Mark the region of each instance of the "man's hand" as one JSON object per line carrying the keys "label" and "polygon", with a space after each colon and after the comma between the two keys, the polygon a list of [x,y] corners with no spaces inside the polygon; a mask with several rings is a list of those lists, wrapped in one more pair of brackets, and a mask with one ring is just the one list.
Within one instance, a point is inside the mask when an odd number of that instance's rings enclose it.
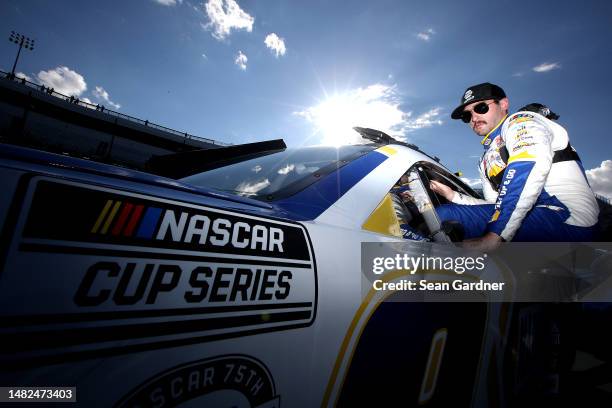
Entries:
{"label": "man's hand", "polygon": [[463,247],[467,249],[471,249],[480,251],[484,252],[488,252],[492,251],[496,249],[501,245],[502,239],[499,235],[489,232],[482,237],[463,241]]}
{"label": "man's hand", "polygon": [[404,191],[400,193],[400,196],[404,202],[414,201],[414,199],[410,191]]}
{"label": "man's hand", "polygon": [[455,195],[455,191],[453,190],[449,187],[444,184],[437,181],[432,180],[430,183],[430,187],[432,191],[442,196],[451,202]]}

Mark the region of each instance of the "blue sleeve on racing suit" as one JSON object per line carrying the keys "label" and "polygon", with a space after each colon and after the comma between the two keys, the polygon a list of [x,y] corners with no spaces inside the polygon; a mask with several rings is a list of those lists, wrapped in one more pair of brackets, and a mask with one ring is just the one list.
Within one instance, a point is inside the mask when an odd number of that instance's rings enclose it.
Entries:
{"label": "blue sleeve on racing suit", "polygon": [[505,170],[503,180],[499,188],[499,193],[495,205],[495,209],[486,231],[499,235],[507,241],[511,241],[529,210],[535,205],[542,191],[552,164],[552,133],[546,124],[544,118],[538,115],[521,112],[510,116],[503,125],[502,134],[509,154],[508,165]]}

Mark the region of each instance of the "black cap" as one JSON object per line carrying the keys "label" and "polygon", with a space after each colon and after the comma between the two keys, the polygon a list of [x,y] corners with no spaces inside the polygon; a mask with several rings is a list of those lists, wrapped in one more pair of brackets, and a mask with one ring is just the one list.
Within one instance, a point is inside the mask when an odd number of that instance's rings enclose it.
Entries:
{"label": "black cap", "polygon": [[467,88],[463,95],[459,106],[452,112],[451,117],[453,119],[460,119],[465,106],[472,103],[484,100],[492,99],[497,100],[504,99],[506,95],[503,89],[497,85],[486,82]]}
{"label": "black cap", "polygon": [[545,105],[538,103],[531,103],[527,105],[522,107],[517,111],[528,111],[535,112],[551,120],[555,120],[559,119],[559,115],[551,111],[550,108]]}

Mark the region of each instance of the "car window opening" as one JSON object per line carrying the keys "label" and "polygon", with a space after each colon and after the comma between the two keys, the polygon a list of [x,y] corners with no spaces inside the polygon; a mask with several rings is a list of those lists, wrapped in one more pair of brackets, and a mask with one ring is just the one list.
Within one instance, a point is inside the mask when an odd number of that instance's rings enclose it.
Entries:
{"label": "car window opening", "polygon": [[[436,180],[464,194],[477,198],[482,198],[466,184],[447,171],[431,163],[420,162],[413,165],[395,184],[364,225],[364,229],[372,231],[418,241],[453,242],[462,240],[460,231],[462,226],[452,225],[442,225],[436,211],[439,206],[448,203],[448,200],[432,191],[429,186],[430,180]],[[389,226],[381,222],[381,217],[376,215],[386,203],[392,210],[394,214],[394,219]],[[375,218],[379,219],[376,224],[371,221]]]}

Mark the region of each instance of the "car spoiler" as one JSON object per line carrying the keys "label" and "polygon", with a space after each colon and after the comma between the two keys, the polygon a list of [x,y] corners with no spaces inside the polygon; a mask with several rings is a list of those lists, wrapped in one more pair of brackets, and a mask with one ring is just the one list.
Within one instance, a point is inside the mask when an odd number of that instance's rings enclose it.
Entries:
{"label": "car spoiler", "polygon": [[272,140],[217,148],[194,150],[196,151],[181,152],[167,155],[155,156],[147,161],[146,166],[147,171],[169,178],[178,179],[195,174],[259,157],[282,151],[286,149],[286,143],[281,139]]}
{"label": "car spoiler", "polygon": [[370,140],[376,143],[385,145],[390,144],[397,144],[402,145],[426,155],[434,160],[439,163],[440,159],[436,156],[431,156],[423,151],[416,145],[400,141],[392,137],[381,131],[375,129],[358,127],[353,127],[353,129],[359,133],[364,139]]}

